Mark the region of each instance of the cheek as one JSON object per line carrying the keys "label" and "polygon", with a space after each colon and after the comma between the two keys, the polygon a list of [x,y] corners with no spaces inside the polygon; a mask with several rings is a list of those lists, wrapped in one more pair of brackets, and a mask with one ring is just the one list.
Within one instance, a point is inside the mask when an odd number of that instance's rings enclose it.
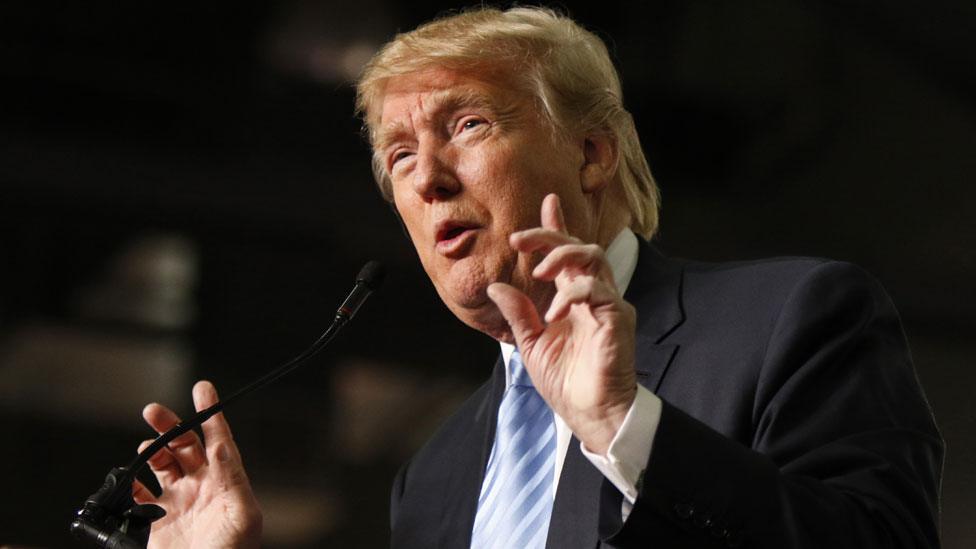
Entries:
{"label": "cheek", "polygon": [[534,219],[538,220],[538,210],[531,205],[542,203],[537,195],[539,182],[535,181],[536,177],[527,167],[532,164],[504,147],[496,147],[475,155],[460,165],[459,173],[466,184],[466,192],[485,209],[495,229],[510,232],[525,227],[525,209],[535,214]]}
{"label": "cheek", "polygon": [[415,205],[411,204],[409,194],[405,195],[394,188],[393,204],[397,215],[400,221],[407,231],[410,237],[412,242],[416,243],[418,236],[423,234],[421,230],[422,224],[422,220],[419,214],[420,210]]}

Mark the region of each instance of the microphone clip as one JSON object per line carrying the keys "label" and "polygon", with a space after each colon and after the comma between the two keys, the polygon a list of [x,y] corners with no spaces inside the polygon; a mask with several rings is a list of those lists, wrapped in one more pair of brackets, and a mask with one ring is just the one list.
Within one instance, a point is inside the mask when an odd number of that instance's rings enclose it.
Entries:
{"label": "microphone clip", "polygon": [[125,467],[116,467],[110,471],[100,489],[88,497],[69,529],[78,540],[87,540],[99,547],[110,549],[133,549],[147,547],[152,522],[161,518],[167,513],[156,504],[135,504],[132,495],[133,474]]}

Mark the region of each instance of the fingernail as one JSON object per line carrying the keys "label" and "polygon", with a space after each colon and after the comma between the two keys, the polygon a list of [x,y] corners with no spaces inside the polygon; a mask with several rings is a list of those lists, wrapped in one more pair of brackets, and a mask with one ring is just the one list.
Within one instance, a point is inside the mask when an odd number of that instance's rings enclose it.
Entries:
{"label": "fingernail", "polygon": [[228,449],[225,444],[221,444],[217,450],[217,454],[218,460],[222,462],[226,462],[230,460],[230,454]]}

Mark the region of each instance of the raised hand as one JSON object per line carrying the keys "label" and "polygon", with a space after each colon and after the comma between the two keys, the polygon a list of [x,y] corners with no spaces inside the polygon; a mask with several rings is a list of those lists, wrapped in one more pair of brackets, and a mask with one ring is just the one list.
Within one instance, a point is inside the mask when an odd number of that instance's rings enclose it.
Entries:
{"label": "raised hand", "polygon": [[535,279],[554,282],[557,292],[543,318],[531,299],[518,289],[502,282],[489,285],[488,293],[510,326],[527,370],[540,394],[591,452],[604,453],[621,425],[636,395],[636,376],[634,368],[635,326],[636,313],[633,307],[622,299],[603,251],[598,245],[585,243],[567,233],[558,198],[551,194],[544,199],[541,209],[541,227],[517,232],[510,236],[510,246],[522,253],[542,252],[546,255],[533,271]]}
{"label": "raised hand", "polygon": [[[195,433],[191,431],[175,439],[148,461],[164,492],[158,499],[138,481],[134,484],[133,496],[137,503],[154,503],[166,509],[166,516],[153,523],[148,547],[181,548],[185,547],[204,548],[259,547],[262,517],[227,422],[221,412],[202,424],[206,447]],[[153,403],[143,410],[143,417],[153,429],[161,433],[176,425],[181,419],[165,406]],[[193,401],[198,411],[218,402],[216,390],[210,382],[200,381],[193,387]],[[140,451],[151,443],[148,439],[139,446]]]}

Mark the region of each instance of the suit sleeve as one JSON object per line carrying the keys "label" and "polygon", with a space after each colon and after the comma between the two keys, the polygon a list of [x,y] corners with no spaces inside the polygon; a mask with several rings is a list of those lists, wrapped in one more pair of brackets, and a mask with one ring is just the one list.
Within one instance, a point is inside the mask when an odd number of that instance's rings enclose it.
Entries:
{"label": "suit sleeve", "polygon": [[[755,387],[752,440],[747,444],[729,439],[666,402],[634,509],[623,524],[610,513],[601,518],[601,539],[613,547],[735,547],[813,549],[938,548],[938,500],[943,444],[917,380],[897,313],[883,289],[862,270],[844,263],[824,263],[812,269],[790,292],[771,331]],[[604,509],[619,505],[619,494],[607,485]]]}

